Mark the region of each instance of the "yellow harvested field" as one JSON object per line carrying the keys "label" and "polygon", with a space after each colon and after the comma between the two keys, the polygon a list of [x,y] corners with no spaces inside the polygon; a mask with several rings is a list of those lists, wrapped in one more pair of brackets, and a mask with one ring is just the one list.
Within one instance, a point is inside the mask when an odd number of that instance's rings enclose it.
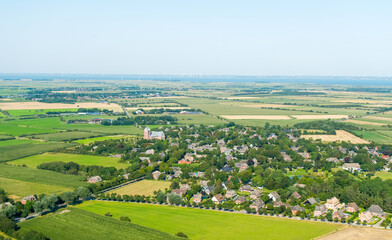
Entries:
{"label": "yellow harvested field", "polygon": [[367,116],[363,118],[366,119],[379,120],[386,121],[392,121],[392,118],[385,117],[373,116]]}
{"label": "yellow harvested field", "polygon": [[288,116],[282,115],[222,115],[220,116],[229,119],[236,120],[253,119],[258,120],[256,119],[263,120],[288,120],[292,119]]}
{"label": "yellow harvested field", "polygon": [[56,103],[52,103],[32,102],[3,102],[5,103],[0,103],[0,109],[7,110],[23,110],[28,109],[26,110],[37,109],[59,109],[82,108],[95,108],[122,111],[122,107],[117,104],[113,103],[107,103],[85,102],[79,102],[74,104]]}
{"label": "yellow harvested field", "polygon": [[139,195],[152,196],[154,193],[154,191],[162,190],[163,192],[166,188],[170,188],[170,182],[163,181],[143,180],[138,182],[130,184],[108,192],[109,194],[114,193],[116,193],[120,195]]}
{"label": "yellow harvested field", "polygon": [[251,105],[240,105],[241,107],[258,108],[291,108],[296,107],[298,106],[291,105],[275,104],[253,104]]}
{"label": "yellow harvested field", "polygon": [[297,119],[339,119],[348,118],[348,115],[290,115],[293,117]]}
{"label": "yellow harvested field", "polygon": [[348,227],[333,233],[316,239],[321,240],[359,240],[357,239],[366,240],[387,240],[392,239],[392,230],[378,229],[366,227]]}
{"label": "yellow harvested field", "polygon": [[309,140],[310,139],[316,140],[319,139],[322,141],[329,142],[339,142],[341,141],[350,142],[354,144],[367,144],[371,143],[366,140],[360,138],[350,133],[343,130],[336,130],[336,135],[302,135],[301,137]]}
{"label": "yellow harvested field", "polygon": [[385,126],[388,124],[373,122],[364,121],[356,120],[346,120],[346,122],[348,122],[361,125],[368,125],[381,126]]}

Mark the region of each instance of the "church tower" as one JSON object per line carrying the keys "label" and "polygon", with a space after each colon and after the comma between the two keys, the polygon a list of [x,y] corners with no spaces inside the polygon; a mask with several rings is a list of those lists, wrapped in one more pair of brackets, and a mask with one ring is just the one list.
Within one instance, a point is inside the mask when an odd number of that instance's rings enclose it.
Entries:
{"label": "church tower", "polygon": [[151,139],[150,128],[148,127],[147,126],[144,130],[144,139],[148,140]]}

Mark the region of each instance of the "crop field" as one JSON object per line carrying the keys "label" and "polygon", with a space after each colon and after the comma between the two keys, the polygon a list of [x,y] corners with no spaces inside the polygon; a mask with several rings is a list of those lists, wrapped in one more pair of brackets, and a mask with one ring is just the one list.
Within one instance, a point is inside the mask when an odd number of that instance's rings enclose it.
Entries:
{"label": "crop field", "polygon": [[262,238],[271,240],[280,239],[292,240],[297,239],[305,240],[314,238],[342,228],[342,225],[285,219],[270,217],[230,213],[197,209],[155,205],[132,203],[90,201],[82,203],[76,207],[102,215],[109,211],[116,220],[122,216],[129,216],[132,220],[132,222],[137,224],[173,234],[182,231],[191,239],[258,239]]}
{"label": "crop field", "polygon": [[175,115],[171,115],[178,119],[179,124],[186,124],[184,125],[196,124],[215,125],[224,124],[225,122],[217,118],[218,117],[202,114],[177,114]]}
{"label": "crop field", "polygon": [[85,102],[79,102],[74,104],[60,103],[53,103],[31,102],[0,102],[0,109],[5,110],[24,110],[47,109],[64,109],[87,108],[94,108],[114,110],[122,112],[122,108],[118,105],[114,103],[107,103]]}
{"label": "crop field", "polygon": [[25,196],[43,193],[48,194],[65,192],[70,190],[79,186],[86,186],[85,178],[80,176],[68,175],[61,174],[56,172],[30,168],[0,164],[0,187],[13,196],[14,199],[19,199]]}
{"label": "crop field", "polygon": [[372,142],[383,144],[392,144],[392,137],[390,137],[383,133],[388,132],[386,133],[390,134],[390,131],[355,131],[355,133],[363,138],[368,140]]}
{"label": "crop field", "polygon": [[126,185],[126,186],[113,190],[107,193],[116,193],[120,195],[141,195],[152,196],[154,193],[154,191],[162,190],[163,192],[166,188],[170,188],[170,182],[160,181],[147,180],[143,180],[138,182]]}
{"label": "crop field", "polygon": [[77,108],[72,108],[68,109],[31,109],[13,110],[7,110],[7,111],[10,115],[11,116],[19,116],[38,115],[42,115],[47,113],[48,112],[77,112]]}
{"label": "crop field", "polygon": [[33,135],[32,138],[37,139],[42,139],[48,141],[69,141],[86,138],[102,136],[104,134],[100,133],[83,132],[79,131],[68,131],[70,132],[65,132],[53,133],[45,134]]}
{"label": "crop field", "polygon": [[319,238],[319,240],[355,240],[359,239],[364,240],[383,240],[392,239],[392,231],[384,229],[377,229],[365,227],[348,227],[341,230],[326,236]]}
{"label": "crop field", "polygon": [[16,159],[46,152],[55,150],[55,149],[73,146],[76,144],[72,143],[58,143],[53,142],[49,143],[40,143],[36,144],[34,143],[24,144],[14,145],[4,146],[0,146],[0,162],[2,162]]}
{"label": "crop field", "polygon": [[13,139],[11,140],[6,140],[0,141],[0,147],[9,146],[24,144],[28,144],[32,143],[35,144],[39,144],[40,142],[35,140],[27,139]]}
{"label": "crop field", "polygon": [[4,164],[0,164],[0,177],[5,178],[12,179],[29,182],[38,183],[71,188],[75,188],[79,186],[85,186],[89,184],[85,180],[86,178],[82,176],[71,175],[67,175],[47,170],[35,169],[25,167],[15,166]]}
{"label": "crop field", "polygon": [[116,135],[112,136],[108,136],[100,137],[88,138],[76,140],[75,142],[82,144],[88,145],[89,144],[95,142],[103,141],[113,139],[126,139],[133,138],[136,136],[130,135]]}
{"label": "crop field", "polygon": [[20,136],[24,135],[37,134],[44,133],[48,133],[59,132],[56,130],[45,128],[41,128],[29,127],[25,125],[19,125],[9,124],[13,122],[9,121],[6,123],[0,123],[0,134],[5,135]]}
{"label": "crop field", "polygon": [[354,144],[365,144],[369,143],[369,142],[354,135],[350,133],[343,130],[336,130],[336,135],[303,135],[300,137],[307,139],[311,139],[315,140],[320,139],[321,141],[330,142],[337,142],[341,141],[350,142]]}
{"label": "crop field", "polygon": [[108,167],[125,168],[129,166],[129,164],[123,163],[119,163],[117,158],[99,156],[89,155],[72,154],[62,153],[43,153],[45,154],[36,155],[8,162],[9,164],[16,165],[25,165],[31,168],[35,168],[42,163],[59,161],[66,162],[74,162],[81,165],[95,165],[99,166]]}
{"label": "crop field", "polygon": [[164,240],[179,239],[175,236],[153,229],[107,217],[80,209],[70,207],[65,211],[61,209],[54,214],[52,214],[19,223],[21,227],[43,233],[52,240],[64,240],[87,239],[105,240],[110,239],[126,240],[133,239],[143,240],[158,239]]}
{"label": "crop field", "polygon": [[273,120],[288,120],[293,119],[288,116],[282,115],[222,115],[220,116],[231,120],[235,119],[238,120],[250,119]]}
{"label": "crop field", "polygon": [[138,135],[142,135],[144,130],[131,125],[126,125],[122,126],[118,125],[114,126],[105,126],[97,124],[69,124],[65,125],[65,123],[63,127],[62,125],[62,129],[75,130],[84,131],[88,131],[97,133],[114,134]]}
{"label": "crop field", "polygon": [[19,200],[26,196],[37,194],[60,194],[64,192],[71,191],[73,190],[73,188],[58,186],[40,183],[31,182],[12,179],[0,177],[0,188],[4,190],[9,193],[14,200]]}

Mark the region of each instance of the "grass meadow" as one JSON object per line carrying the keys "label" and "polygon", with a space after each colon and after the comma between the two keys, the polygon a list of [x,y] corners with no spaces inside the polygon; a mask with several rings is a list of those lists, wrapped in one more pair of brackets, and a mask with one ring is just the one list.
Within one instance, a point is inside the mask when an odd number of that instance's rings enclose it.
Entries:
{"label": "grass meadow", "polygon": [[[0,162],[8,161],[13,160],[20,158],[51,151],[61,148],[73,146],[76,144],[72,143],[58,143],[54,142],[46,143],[39,142],[37,143],[20,144],[16,145],[0,146]],[[12,140],[7,140],[10,141],[14,141]]]}
{"label": "grass meadow", "polygon": [[170,186],[171,182],[159,181],[147,180],[143,180],[138,182],[126,185],[126,186],[108,192],[109,194],[114,193],[116,193],[120,195],[141,195],[152,196],[154,193],[154,191],[162,190],[163,192],[166,188],[170,188]]}
{"label": "grass meadow", "polygon": [[[93,239],[100,240],[115,239],[119,240],[134,239],[142,240],[159,239],[165,240],[180,239],[172,235],[153,229],[145,227],[132,223],[122,221],[76,208],[70,207],[67,209],[71,212],[61,213],[61,209],[57,213],[44,216],[20,223],[19,226],[28,229],[37,231],[42,233],[53,240]],[[121,216],[126,216],[125,214]]]}
{"label": "grass meadow", "polygon": [[33,135],[32,138],[42,139],[48,141],[71,141],[79,139],[102,136],[104,134],[100,133],[85,132],[77,131],[70,131],[68,132],[63,132],[55,133],[43,134]]}
{"label": "grass meadow", "polygon": [[[356,134],[362,138],[363,138],[372,142],[378,143],[381,144],[392,144],[392,137],[386,136],[380,132],[376,131],[354,131],[355,133]],[[382,131],[383,133],[388,131]],[[389,131],[388,132],[389,134]]]}
{"label": "grass meadow", "polygon": [[21,116],[38,115],[42,115],[47,113],[48,112],[77,112],[78,109],[76,108],[73,108],[69,109],[34,109],[16,110],[7,110],[11,117],[12,116]]}
{"label": "grass meadow", "polygon": [[88,145],[89,144],[95,142],[103,141],[113,139],[122,139],[133,138],[136,136],[130,135],[116,135],[112,136],[106,136],[100,137],[88,138],[76,140],[75,142],[82,144]]}
{"label": "grass meadow", "polygon": [[62,153],[43,153],[45,154],[36,155],[24,158],[19,159],[9,162],[9,164],[18,165],[25,165],[31,168],[35,168],[42,163],[51,162],[55,162],[59,161],[64,162],[74,162],[81,165],[95,165],[99,166],[108,167],[125,168],[129,166],[129,164],[123,163],[119,163],[117,158],[99,156],[89,155],[72,154]]}
{"label": "grass meadow", "polygon": [[114,202],[92,201],[82,203],[76,207],[102,215],[108,212],[112,214],[114,218],[118,219],[122,216],[129,216],[133,223],[163,231],[173,234],[180,231],[185,233],[191,239],[263,239],[276,240],[280,239],[293,240],[301,240],[312,239],[336,230],[342,228],[342,225],[286,219],[271,217],[252,215],[222,212],[189,208],[155,205],[135,203]]}

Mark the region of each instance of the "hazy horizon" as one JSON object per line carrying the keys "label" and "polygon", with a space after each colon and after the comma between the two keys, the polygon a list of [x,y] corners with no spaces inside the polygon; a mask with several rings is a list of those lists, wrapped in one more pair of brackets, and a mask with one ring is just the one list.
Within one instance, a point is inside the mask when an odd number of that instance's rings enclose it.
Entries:
{"label": "hazy horizon", "polygon": [[314,1],[241,1],[200,1],[196,2],[172,1],[147,1],[139,2],[118,0],[114,1],[96,1],[92,4],[86,1],[74,1],[58,2],[43,0],[34,2],[24,1],[15,1],[3,3],[0,12],[0,30],[4,36],[0,41],[0,73],[63,73],[92,74],[195,75],[298,76],[392,76],[391,64],[392,60],[392,17],[390,13],[392,2],[383,0],[373,1],[339,1],[335,0],[326,2]]}

